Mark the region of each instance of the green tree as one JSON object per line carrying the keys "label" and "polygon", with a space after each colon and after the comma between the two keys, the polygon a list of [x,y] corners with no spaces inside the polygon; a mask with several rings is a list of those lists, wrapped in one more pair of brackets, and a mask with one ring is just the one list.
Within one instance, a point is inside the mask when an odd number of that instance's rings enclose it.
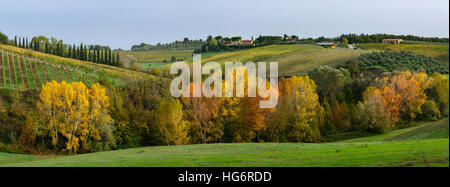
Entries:
{"label": "green tree", "polygon": [[333,99],[344,90],[345,85],[351,82],[350,74],[347,70],[342,68],[340,69],[335,69],[328,66],[320,66],[309,70],[308,75],[317,85],[317,90],[318,94],[322,97],[327,97],[325,98]]}
{"label": "green tree", "polygon": [[342,41],[342,46],[344,47],[348,47],[348,39],[347,38],[343,38]]}

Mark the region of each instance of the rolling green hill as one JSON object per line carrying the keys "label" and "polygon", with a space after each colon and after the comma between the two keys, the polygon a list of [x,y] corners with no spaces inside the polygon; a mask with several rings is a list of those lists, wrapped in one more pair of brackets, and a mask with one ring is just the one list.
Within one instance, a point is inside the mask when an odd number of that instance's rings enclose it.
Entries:
{"label": "rolling green hill", "polygon": [[[202,63],[204,63],[213,61],[221,63],[228,62],[240,62],[244,63],[249,62],[279,62],[278,69],[279,67],[279,75],[284,76],[288,76],[296,74],[303,74],[310,70],[311,68],[323,65],[334,66],[338,65],[367,52],[363,50],[341,49],[329,49],[313,45],[299,44],[301,45],[271,45],[249,49],[227,52],[209,52],[202,55]],[[165,70],[169,70],[169,66],[168,65],[161,67]],[[192,61],[192,59],[188,59],[188,61]]]}
{"label": "rolling green hill", "polygon": [[193,50],[162,50],[160,51],[124,51],[125,54],[134,56],[137,59],[138,63],[150,63],[157,62],[170,61],[173,56],[177,58],[177,59],[181,59],[185,60],[191,58],[192,56]]}
{"label": "rolling green hill", "polygon": [[0,153],[0,166],[189,166],[310,166],[440,166],[449,167],[449,134],[448,119],[439,121],[427,123],[414,127],[392,131],[386,134],[341,142],[318,144],[320,143],[258,143],[236,144],[214,144],[148,147],[78,155],[52,158],[41,158],[34,156]]}
{"label": "rolling green hill", "polygon": [[28,49],[24,49],[6,45],[0,45],[0,88],[15,89],[39,89],[42,85],[51,80],[71,82],[80,81],[87,85],[91,85],[99,80],[107,80],[111,85],[116,86],[135,81],[144,81],[156,78],[147,74],[117,67],[83,61],[60,57],[38,52]]}

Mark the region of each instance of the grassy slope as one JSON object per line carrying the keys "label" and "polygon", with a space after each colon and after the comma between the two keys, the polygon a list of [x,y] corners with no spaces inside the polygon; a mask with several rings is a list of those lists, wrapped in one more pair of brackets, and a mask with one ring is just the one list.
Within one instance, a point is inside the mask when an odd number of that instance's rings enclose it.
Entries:
{"label": "grassy slope", "polygon": [[[207,53],[202,55],[202,63],[213,61],[221,63],[228,62],[279,62],[279,75],[288,75],[305,73],[314,67],[322,65],[334,66],[344,62],[352,58],[356,58],[361,54],[367,52],[363,50],[339,49],[328,49],[318,46],[301,44],[303,45],[271,45],[249,49],[229,52]],[[170,66],[164,66],[163,69],[168,70]],[[191,62],[191,59],[187,60]]]}
{"label": "grassy slope", "polygon": [[178,59],[186,59],[191,58],[193,51],[193,50],[163,50],[159,51],[124,51],[125,54],[134,56],[137,60],[140,63],[161,62],[165,61],[163,60],[170,61],[172,56],[174,56]]}
{"label": "grassy slope", "polygon": [[425,124],[416,126],[414,127],[396,130],[383,134],[375,136],[368,137],[348,140],[342,141],[347,143],[350,142],[365,142],[386,141],[390,141],[399,140],[397,141],[406,140],[419,140],[437,138],[449,138],[449,118],[442,120],[434,122],[430,122]]}
{"label": "grassy slope", "polygon": [[449,45],[439,45],[417,44],[392,44],[372,43],[369,43],[365,44],[358,44],[357,46],[360,48],[368,50],[377,51],[393,50],[398,51],[407,51],[424,55],[429,56],[444,63],[449,63]]}
{"label": "grassy slope", "polygon": [[[25,158],[17,162],[13,160],[5,162],[1,166],[444,166],[449,167],[449,161],[448,119],[436,122],[428,123],[415,127],[395,131],[385,134],[352,141],[321,144],[293,143],[259,143],[237,144],[218,144],[148,147],[79,155],[55,158],[43,159],[26,162]],[[1,154],[0,160],[5,160],[6,155],[11,158],[11,154]],[[21,158],[24,155],[16,155]]]}

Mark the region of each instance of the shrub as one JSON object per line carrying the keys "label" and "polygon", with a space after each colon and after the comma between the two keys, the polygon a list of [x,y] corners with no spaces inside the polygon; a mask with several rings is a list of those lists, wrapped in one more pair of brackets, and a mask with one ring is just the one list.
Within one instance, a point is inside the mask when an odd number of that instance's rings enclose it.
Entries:
{"label": "shrub", "polygon": [[428,100],[427,100],[422,107],[422,119],[427,120],[433,120],[433,121],[437,120],[441,118],[441,114],[439,109],[434,101]]}

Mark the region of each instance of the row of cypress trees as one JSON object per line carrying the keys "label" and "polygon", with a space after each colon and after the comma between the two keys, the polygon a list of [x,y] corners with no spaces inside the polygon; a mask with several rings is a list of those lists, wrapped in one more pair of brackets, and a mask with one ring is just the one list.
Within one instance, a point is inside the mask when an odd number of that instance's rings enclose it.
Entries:
{"label": "row of cypress trees", "polygon": [[94,47],[88,47],[82,43],[78,46],[74,45],[69,45],[63,44],[61,40],[55,43],[45,42],[42,47],[41,44],[38,40],[31,40],[29,43],[28,38],[22,38],[15,36],[13,45],[17,47],[30,49],[41,52],[58,56],[75,59],[79,60],[92,62],[100,64],[103,64],[120,67],[120,61],[119,54],[114,52],[108,47],[102,47],[98,46]]}

